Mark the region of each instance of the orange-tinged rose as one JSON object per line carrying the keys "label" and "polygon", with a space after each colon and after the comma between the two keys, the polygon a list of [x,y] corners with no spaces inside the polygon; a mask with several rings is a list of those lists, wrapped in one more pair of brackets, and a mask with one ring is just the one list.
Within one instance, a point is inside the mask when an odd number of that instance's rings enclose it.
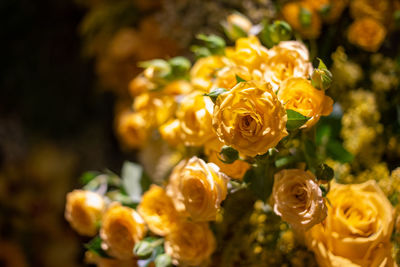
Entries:
{"label": "orange-tinged rose", "polygon": [[226,56],[236,64],[236,65],[246,67],[251,73],[255,70],[259,70],[268,57],[267,48],[262,45],[259,40],[256,36],[251,36],[247,37],[244,37],[237,40],[234,48],[230,48],[226,49]]}
{"label": "orange-tinged rose", "polygon": [[180,266],[203,266],[209,259],[216,247],[216,241],[207,223],[196,223],[188,221],[180,224],[173,232],[166,236],[165,241],[165,250],[167,254],[171,256],[173,263]]}
{"label": "orange-tinged rose", "polygon": [[118,136],[125,145],[130,148],[138,148],[144,145],[147,140],[149,135],[148,130],[148,125],[141,113],[125,111],[117,115],[116,127],[116,131]]}
{"label": "orange-tinged rose", "polygon": [[394,209],[384,194],[373,179],[361,184],[355,184],[343,185],[332,183],[331,189],[327,197],[331,203],[328,207],[328,215],[324,223],[314,226],[310,231],[306,233],[306,242],[308,247],[315,253],[318,263],[322,266],[334,267],[339,266],[361,267],[364,266],[374,267],[383,266],[396,266],[393,261],[391,254],[391,247],[390,238],[393,230],[394,218]]}
{"label": "orange-tinged rose", "polygon": [[193,66],[190,72],[190,79],[194,89],[200,90],[206,92],[208,92],[212,85],[213,81],[215,78],[215,74],[217,70],[218,70],[226,65],[224,57],[220,56],[207,56],[209,57],[199,58]]}
{"label": "orange-tinged rose", "polygon": [[274,91],[278,90],[282,82],[289,78],[294,77],[308,78],[311,74],[313,69],[312,65],[309,61],[309,54],[307,49],[303,43],[296,41],[283,41],[276,46],[269,50],[269,57],[266,63],[264,71],[264,79],[272,85]]}
{"label": "orange-tinged rose", "polygon": [[323,20],[329,23],[333,23],[334,22],[339,18],[343,11],[346,7],[348,3],[348,0],[305,0],[304,2],[311,8],[317,12],[320,13]]}
{"label": "orange-tinged rose", "polygon": [[80,190],[75,190],[67,194],[67,199],[65,213],[65,217],[70,224],[72,228],[82,235],[89,236],[94,236],[98,231],[97,225],[101,218],[105,209],[105,202],[102,196],[96,193],[90,191]]}
{"label": "orange-tinged rose", "polygon": [[[321,19],[317,12],[305,2],[289,2],[283,6],[282,11],[281,10],[284,20],[286,21],[291,25],[294,30],[299,32],[302,36],[306,38],[313,39],[317,38],[320,34],[321,26],[322,24]],[[300,17],[301,9],[303,9],[310,14],[310,18],[311,20],[310,25],[302,25]]]}
{"label": "orange-tinged rose", "polygon": [[307,230],[324,220],[327,214],[327,210],[325,204],[321,191],[314,175],[310,171],[306,171],[299,169],[284,169],[274,175],[274,183],[272,195],[274,203],[274,209],[275,213],[281,216],[282,220],[287,222],[294,228],[301,231]]}
{"label": "orange-tinged rose", "polygon": [[372,18],[381,22],[384,23],[391,19],[391,1],[385,0],[351,0],[350,3],[350,12],[353,18],[357,20],[358,19],[366,17]]}
{"label": "orange-tinged rose", "polygon": [[372,52],[376,52],[380,47],[386,36],[386,29],[381,23],[374,19],[367,17],[358,19],[352,23],[349,27],[347,36],[349,41],[353,44],[358,46],[367,51]]}
{"label": "orange-tinged rose", "polygon": [[320,116],[325,116],[329,115],[332,111],[333,107],[333,101],[330,97],[325,95],[324,91],[314,88],[309,80],[302,78],[290,78],[284,82],[278,92],[278,97],[284,104],[286,109],[290,109],[295,111],[305,116],[310,118],[301,128],[310,128],[318,122]]}
{"label": "orange-tinged rose", "polygon": [[219,153],[224,144],[217,138],[210,141],[205,144],[205,153],[208,157],[208,161],[217,165],[220,169],[220,171],[224,173],[230,177],[236,179],[242,179],[244,175],[250,167],[250,164],[244,161],[240,160],[235,160],[232,164],[227,164],[221,161],[220,158]]}
{"label": "orange-tinged rose", "polygon": [[142,239],[143,239],[146,233],[146,227],[144,221],[136,211],[128,207],[122,206],[118,203],[114,203],[109,208],[104,215],[102,221],[102,225],[100,231],[100,235],[103,241],[102,247],[106,250],[108,254],[118,259],[124,260],[129,259],[134,257],[133,251],[134,245]]}
{"label": "orange-tinged rose", "polygon": [[206,96],[202,93],[198,91],[195,91],[188,95],[183,98],[178,109],[176,114],[180,124],[180,130],[181,138],[185,145],[190,146],[201,146],[211,138],[213,138],[215,135],[212,128],[212,120],[213,104],[210,98]]}
{"label": "orange-tinged rose", "polygon": [[222,173],[221,173],[216,165],[211,163],[206,164],[203,160],[193,156],[191,159],[183,161],[176,166],[172,172],[169,182],[166,189],[168,196],[172,199],[176,209],[184,216],[189,216],[194,221],[208,221],[215,220],[218,211],[219,211],[221,202],[226,198],[227,192],[227,186],[228,178]]}
{"label": "orange-tinged rose", "polygon": [[154,233],[161,236],[164,236],[170,233],[173,228],[179,222],[179,218],[178,213],[175,208],[171,199],[167,195],[164,189],[156,185],[152,185],[148,191],[143,195],[140,205],[138,207],[138,211],[146,223],[149,229]]}
{"label": "orange-tinged rose", "polygon": [[231,90],[220,95],[219,96],[214,107],[213,120],[213,126],[220,140],[225,144],[231,146],[237,150],[244,156],[253,156],[264,154],[271,148],[276,146],[281,139],[287,135],[286,126],[287,117],[284,107],[272,90],[269,84],[251,81],[249,82],[242,82],[238,84]]}

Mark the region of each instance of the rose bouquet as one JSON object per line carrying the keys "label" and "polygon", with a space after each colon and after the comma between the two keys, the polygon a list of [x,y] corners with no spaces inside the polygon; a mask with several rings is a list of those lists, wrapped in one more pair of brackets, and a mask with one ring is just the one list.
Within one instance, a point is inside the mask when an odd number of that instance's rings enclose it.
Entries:
{"label": "rose bouquet", "polygon": [[335,78],[321,59],[316,58],[312,65],[307,46],[299,40],[292,40],[291,27],[283,20],[253,26],[243,15],[233,14],[224,24],[225,31],[234,43],[229,47],[222,38],[215,35],[198,35],[199,44],[192,47],[197,59],[192,66],[187,58],[177,57],[166,60],[156,59],[140,63],[145,70],[130,82],[129,89],[134,100],[131,108],[119,110],[115,127],[118,136],[126,148],[137,149],[141,165],[126,161],[119,176],[109,171],[103,173],[87,172],[82,178],[83,190],[75,190],[67,195],[66,218],[77,232],[83,235],[94,237],[87,245],[86,261],[104,266],[266,266],[394,266],[391,237],[394,233],[395,210],[385,194],[374,180],[359,184],[341,185],[331,180],[337,175],[330,166],[337,170],[335,163],[346,163],[354,158],[337,140],[326,138],[329,128],[317,122],[325,116],[335,119],[334,102],[327,94]]}

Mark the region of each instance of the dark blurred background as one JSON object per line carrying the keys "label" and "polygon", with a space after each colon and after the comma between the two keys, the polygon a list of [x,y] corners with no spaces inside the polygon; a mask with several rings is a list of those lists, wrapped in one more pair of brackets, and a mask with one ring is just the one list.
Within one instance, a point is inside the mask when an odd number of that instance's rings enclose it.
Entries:
{"label": "dark blurred background", "polygon": [[1,55],[0,70],[0,266],[79,266],[83,256],[82,241],[70,228],[63,218],[65,194],[78,186],[78,177],[84,170],[103,170],[107,168],[118,171],[122,162],[122,156],[113,134],[113,94],[97,89],[92,61],[82,55],[81,42],[78,32],[78,26],[86,11],[71,0],[36,1],[24,0],[0,1],[0,51]]}

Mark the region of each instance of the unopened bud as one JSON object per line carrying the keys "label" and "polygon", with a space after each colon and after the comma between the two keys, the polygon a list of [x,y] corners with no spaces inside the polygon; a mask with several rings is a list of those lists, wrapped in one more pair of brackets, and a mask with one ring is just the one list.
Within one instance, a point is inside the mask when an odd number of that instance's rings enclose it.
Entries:
{"label": "unopened bud", "polygon": [[233,41],[234,41],[242,37],[246,37],[249,33],[253,25],[252,24],[250,20],[245,16],[239,13],[233,13],[227,17],[227,20],[222,23],[222,25],[224,29],[227,36]]}

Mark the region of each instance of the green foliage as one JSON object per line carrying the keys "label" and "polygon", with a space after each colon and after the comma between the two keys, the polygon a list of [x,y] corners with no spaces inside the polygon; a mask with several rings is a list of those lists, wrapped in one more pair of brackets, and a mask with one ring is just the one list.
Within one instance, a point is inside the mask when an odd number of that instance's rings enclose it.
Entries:
{"label": "green foliage", "polygon": [[328,181],[332,180],[334,176],[334,172],[332,168],[325,164],[320,164],[317,168],[315,173],[318,180],[321,180]]}
{"label": "green foliage", "polygon": [[191,47],[191,51],[195,53],[196,57],[197,58],[204,57],[212,55],[224,55],[225,51],[226,44],[223,38],[220,37],[215,35],[210,35],[200,34],[196,36],[196,38],[204,42],[204,46],[193,46]]}
{"label": "green foliage", "polygon": [[101,239],[99,236],[96,236],[90,241],[86,244],[84,245],[86,249],[104,258],[110,258],[107,254],[101,247],[102,240]]}
{"label": "green foliage", "polygon": [[94,179],[99,175],[100,175],[100,173],[95,171],[86,171],[88,172],[84,172],[79,179],[81,184],[84,185],[86,185]]}
{"label": "green foliage", "polygon": [[227,90],[223,88],[218,88],[216,89],[215,89],[209,93],[208,94],[204,94],[204,96],[206,96],[210,97],[214,104],[215,104],[217,99],[220,94],[227,92]]}
{"label": "green foliage", "polygon": [[[163,255],[164,253],[163,242],[164,244],[164,239],[162,238],[151,237],[147,237],[135,245],[134,250],[134,254],[136,255],[140,258],[137,263],[139,267],[146,267],[150,265],[150,263],[155,262],[158,256]],[[161,259],[159,264],[166,263],[165,259]]]}
{"label": "green foliage", "polygon": [[233,148],[229,146],[223,146],[219,154],[221,156],[220,160],[225,163],[228,164],[230,164],[239,159],[239,155],[238,151]]}
{"label": "green foliage", "polygon": [[298,18],[300,23],[303,27],[307,28],[311,26],[312,19],[312,15],[310,11],[308,9],[301,7],[300,10],[299,16]]}
{"label": "green foliage", "polygon": [[291,27],[287,22],[279,20],[275,20],[272,24],[268,24],[267,22],[263,22],[263,28],[260,34],[260,38],[263,44],[269,48],[271,48],[276,45],[280,43],[278,42],[290,40],[292,37],[292,31]]}
{"label": "green foliage", "polygon": [[167,254],[163,253],[165,254],[161,254],[156,257],[154,263],[155,263],[155,267],[167,267],[172,266],[172,261],[171,257]]}
{"label": "green foliage", "polygon": [[326,90],[331,86],[333,77],[331,72],[329,71],[324,63],[321,59],[317,58],[316,59],[318,62],[319,60],[318,65],[316,69],[315,68],[311,76],[311,81],[312,85],[318,89],[322,90]]}
{"label": "green foliage", "polygon": [[125,162],[123,165],[121,174],[122,180],[123,189],[131,199],[135,202],[140,202],[142,193],[147,190],[151,182],[149,178],[144,174],[143,169],[140,165],[135,163],[129,162]]}
{"label": "green foliage", "polygon": [[236,81],[238,83],[242,82],[246,82],[246,80],[242,78],[238,75],[235,75]]}
{"label": "green foliage", "polygon": [[287,113],[287,122],[286,126],[289,131],[295,130],[297,129],[307,122],[310,118],[307,117],[293,110],[290,110],[290,109],[286,111]]}

